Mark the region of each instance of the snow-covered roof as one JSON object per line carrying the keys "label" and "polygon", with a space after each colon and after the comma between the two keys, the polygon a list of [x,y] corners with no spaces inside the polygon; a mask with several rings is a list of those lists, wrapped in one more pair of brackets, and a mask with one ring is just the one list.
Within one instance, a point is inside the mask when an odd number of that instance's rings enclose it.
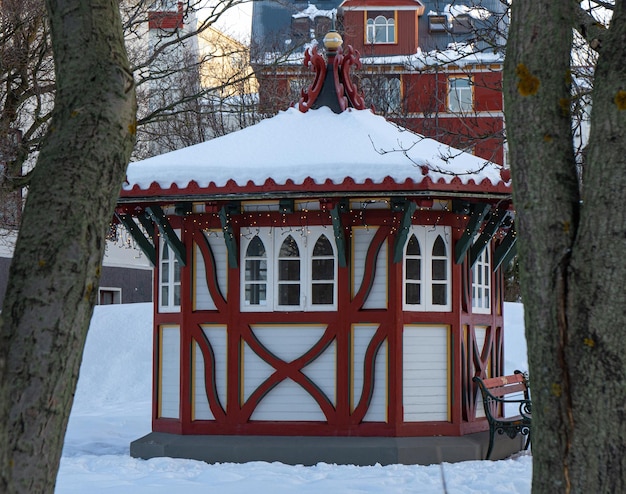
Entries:
{"label": "snow-covered roof", "polygon": [[309,4],[306,9],[300,11],[291,16],[296,19],[303,18],[307,18],[314,22],[316,17],[327,17],[332,19],[337,13],[337,9],[323,10],[318,9],[316,5]]}
{"label": "snow-covered roof", "polygon": [[[422,51],[419,46],[415,54],[371,56],[364,56],[360,58],[364,65],[401,65],[407,70],[421,71],[429,68],[450,66],[465,67],[479,65],[502,64],[504,60],[504,51],[494,48],[478,49],[474,43],[454,42],[448,44],[445,50],[438,50]],[[302,65],[304,53],[293,52],[286,57],[279,53],[265,53],[263,59],[258,59],[257,63],[285,65],[284,66]],[[303,47],[308,48],[318,45],[317,40],[313,40]]]}
{"label": "snow-covered roof", "polygon": [[168,196],[266,193],[336,192],[354,194],[375,191],[460,191],[476,193],[511,193],[507,174],[497,165],[402,128],[367,110],[349,110],[336,114],[326,107],[303,113],[294,107],[245,129],[196,145],[130,164],[121,197],[144,198]]}

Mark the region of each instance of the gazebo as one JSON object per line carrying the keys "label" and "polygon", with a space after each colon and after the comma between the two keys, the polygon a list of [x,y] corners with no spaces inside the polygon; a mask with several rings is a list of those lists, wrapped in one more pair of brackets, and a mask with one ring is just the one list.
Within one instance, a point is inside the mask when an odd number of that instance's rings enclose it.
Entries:
{"label": "gazebo", "polygon": [[[473,376],[491,377],[503,374],[503,269],[514,254],[515,241],[509,172],[490,162],[403,129],[368,111],[348,76],[351,65],[358,64],[358,53],[341,49],[341,38],[331,31],[326,39],[327,61],[313,49],[304,60],[317,71],[315,80],[296,106],[244,130],[130,165],[116,211],[116,219],[126,227],[155,266],[153,405],[151,434],[130,444],[133,457],[173,456],[223,462],[261,460],[308,464],[319,462],[364,464],[425,463],[483,458],[487,446],[487,426]],[[521,449],[522,442],[499,437],[492,458],[503,457]]]}

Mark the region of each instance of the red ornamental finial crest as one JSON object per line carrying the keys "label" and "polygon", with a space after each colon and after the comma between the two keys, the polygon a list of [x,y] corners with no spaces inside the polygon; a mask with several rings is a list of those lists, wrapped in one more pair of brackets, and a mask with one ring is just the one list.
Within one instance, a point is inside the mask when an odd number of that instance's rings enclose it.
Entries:
{"label": "red ornamental finial crest", "polygon": [[[327,106],[337,114],[348,108],[366,109],[364,99],[350,78],[350,70],[352,66],[361,67],[359,52],[349,45],[344,52],[341,46],[342,40],[338,32],[330,31],[323,40],[327,51],[328,62],[319,54],[316,46],[305,51],[304,65],[311,68],[316,72],[312,83],[306,90],[302,90],[298,106],[300,112],[305,112],[312,108]],[[332,71],[332,77],[329,77],[328,71]]]}

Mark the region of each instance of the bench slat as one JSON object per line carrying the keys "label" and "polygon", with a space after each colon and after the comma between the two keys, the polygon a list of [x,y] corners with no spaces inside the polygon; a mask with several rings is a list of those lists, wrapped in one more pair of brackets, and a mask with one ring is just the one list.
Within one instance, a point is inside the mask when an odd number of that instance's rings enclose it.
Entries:
{"label": "bench slat", "polygon": [[512,384],[519,383],[525,383],[524,375],[520,374],[515,374],[513,375],[505,376],[501,376],[497,377],[484,379],[483,382],[486,388],[490,389],[491,388],[500,387]]}
{"label": "bench slat", "polygon": [[[475,376],[473,380],[479,384],[483,397],[483,402],[486,418],[489,423],[489,445],[486,456],[489,460],[493,445],[496,428],[499,434],[505,433],[512,438],[519,433],[528,436],[525,446],[526,450],[530,444],[531,408],[528,390],[528,383],[523,374],[515,372],[516,374],[485,379],[484,381]],[[503,416],[504,412],[503,406],[507,401],[507,395],[512,402],[520,403],[520,409],[521,415],[507,417]],[[515,393],[519,396],[509,396]]]}

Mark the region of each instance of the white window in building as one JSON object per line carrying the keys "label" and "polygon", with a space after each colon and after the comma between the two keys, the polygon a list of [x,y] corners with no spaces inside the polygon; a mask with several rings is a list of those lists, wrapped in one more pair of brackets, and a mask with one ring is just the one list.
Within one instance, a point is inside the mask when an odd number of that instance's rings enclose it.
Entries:
{"label": "white window in building", "polygon": [[121,288],[113,287],[100,287],[98,295],[98,305],[102,305],[121,304],[122,301],[121,296]]}
{"label": "white window in building", "polygon": [[451,311],[451,264],[450,231],[449,227],[433,226],[416,226],[411,226],[404,254],[403,306],[405,310],[414,311]]}
{"label": "white window in building", "polygon": [[469,33],[473,31],[474,27],[473,21],[471,16],[466,14],[455,15],[452,22],[452,29],[455,34],[464,34]]}
{"label": "white window in building", "polygon": [[368,18],[366,26],[366,42],[369,44],[388,44],[395,43],[396,39],[395,32],[395,20],[392,12],[387,18],[385,15],[378,15],[374,18]]}
{"label": "white window in building", "polygon": [[448,28],[448,19],[446,15],[428,15],[429,25],[429,32],[445,32]]}
{"label": "white window in building", "polygon": [[470,77],[455,77],[449,79],[448,108],[450,112],[457,113],[469,112],[473,110],[473,97]]}
{"label": "white window in building", "polygon": [[376,76],[361,78],[361,89],[363,92],[365,100],[367,106],[374,106],[378,114],[386,115],[400,112],[402,107],[401,100],[401,83],[400,79],[396,77]]}
{"label": "white window in building", "polygon": [[265,306],[267,303],[267,259],[265,247],[263,243],[257,235],[250,242],[245,253],[244,270],[244,304],[248,306]]}
{"label": "white window in building", "polygon": [[290,234],[281,244],[278,257],[278,306],[301,306],[300,294],[301,272],[300,252],[297,243]]}
{"label": "white window in building", "polygon": [[337,261],[336,248],[323,227],[310,227],[305,231],[293,231],[286,236],[279,230],[267,227],[258,229],[252,237],[248,238],[247,232],[242,232],[241,242],[243,255],[242,286],[242,311],[267,311],[278,310],[282,311],[303,310],[336,310]]}
{"label": "white window in building", "polygon": [[489,246],[487,246],[480,255],[472,268],[472,311],[475,313],[491,313],[491,278],[490,259]]}
{"label": "white window in building", "polygon": [[180,264],[173,251],[166,242],[161,239],[160,246],[159,295],[159,310],[162,312],[175,312],[180,310],[181,300],[181,271]]}
{"label": "white window in building", "polygon": [[432,306],[448,306],[448,288],[450,285],[449,275],[448,250],[441,235],[437,235],[432,247],[431,264],[431,280],[432,284],[431,299]]}
{"label": "white window in building", "polygon": [[405,262],[405,303],[412,305],[422,305],[422,259],[420,245],[417,238],[414,234],[410,236],[406,249]]}
{"label": "white window in building", "polygon": [[331,305],[334,303],[335,281],[336,277],[335,266],[335,254],[332,246],[326,235],[322,234],[317,240],[313,249],[311,261],[311,302],[313,306],[326,305]]}

